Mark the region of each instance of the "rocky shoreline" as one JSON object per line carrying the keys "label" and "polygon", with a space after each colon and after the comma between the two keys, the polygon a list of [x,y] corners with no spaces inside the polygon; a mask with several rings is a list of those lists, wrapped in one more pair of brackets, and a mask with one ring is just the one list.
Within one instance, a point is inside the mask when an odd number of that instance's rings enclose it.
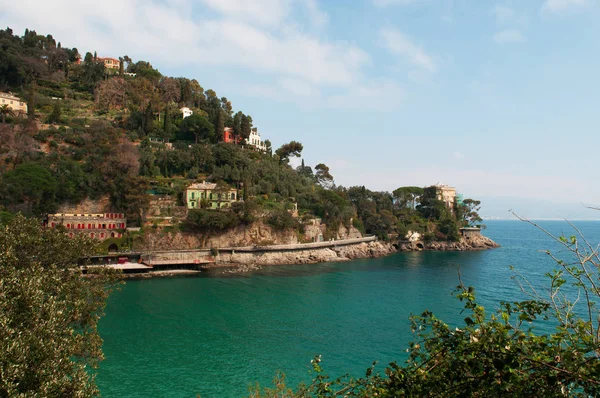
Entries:
{"label": "rocky shoreline", "polygon": [[183,270],[155,271],[143,274],[128,274],[127,278],[143,278],[178,276],[192,276],[207,272],[219,274],[241,274],[259,270],[265,266],[289,265],[298,264],[312,264],[328,262],[344,262],[364,258],[376,258],[386,256],[398,252],[431,251],[476,251],[492,249],[500,246],[487,237],[479,235],[474,237],[464,238],[457,242],[426,242],[422,241],[393,243],[375,241],[347,244],[338,246],[334,245],[329,247],[288,250],[259,251],[253,252],[232,250],[227,252],[223,251],[215,256],[215,262],[204,265],[198,270]]}
{"label": "rocky shoreline", "polygon": [[413,242],[403,242],[396,245],[396,249],[400,252],[411,251],[477,251],[493,249],[500,247],[496,242],[482,235],[475,236],[477,237],[463,238],[457,242],[449,242],[441,241],[425,242],[421,241]]}
{"label": "rocky shoreline", "polygon": [[312,264],[326,262],[342,262],[349,261],[360,258],[373,258],[385,256],[396,252],[395,248],[392,244],[376,241],[373,242],[353,244],[336,247],[305,249],[290,251],[280,251],[253,253],[222,253],[216,258],[217,262],[205,268],[264,266],[298,264]]}
{"label": "rocky shoreline", "polygon": [[223,269],[223,273],[234,274],[252,272],[260,269],[264,266],[269,266],[299,264],[313,264],[327,262],[342,262],[365,258],[374,258],[383,257],[397,252],[418,251],[476,251],[487,250],[499,247],[494,241],[483,236],[473,239],[462,239],[458,242],[407,242],[396,244],[378,241],[332,248],[315,249],[286,252],[273,252],[256,254],[250,253],[239,253],[220,255],[220,262],[204,267],[208,270],[214,270]]}

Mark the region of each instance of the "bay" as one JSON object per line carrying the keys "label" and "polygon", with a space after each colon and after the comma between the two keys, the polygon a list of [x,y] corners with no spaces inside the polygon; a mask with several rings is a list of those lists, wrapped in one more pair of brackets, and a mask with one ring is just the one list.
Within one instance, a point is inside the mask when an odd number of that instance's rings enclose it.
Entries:
{"label": "bay", "polygon": [[[459,325],[464,315],[460,315],[461,305],[451,294],[459,282],[459,268],[464,283],[475,287],[480,302],[492,310],[502,300],[516,300],[525,298],[512,276],[511,266],[541,290],[548,284],[544,274],[553,268],[553,263],[542,250],[549,249],[558,250],[558,255],[567,255],[549,237],[530,225],[517,221],[488,221],[485,234],[501,245],[499,249],[480,252],[438,252],[398,253],[384,258],[359,260],[350,262],[266,267],[256,272],[242,275],[155,279],[130,281],[110,297],[104,317],[99,326],[106,358],[99,370],[97,381],[103,396],[110,397],[234,397],[246,396],[251,384],[269,385],[277,371],[284,372],[290,385],[310,380],[310,359],[321,354],[327,374],[335,376],[348,373],[359,376],[375,360],[379,361],[378,369],[382,370],[391,361],[403,361],[412,335],[409,329],[409,315],[428,309],[448,323]],[[575,222],[590,242],[600,242],[600,222]],[[563,221],[544,221],[539,224],[556,234],[572,235],[574,231]]]}

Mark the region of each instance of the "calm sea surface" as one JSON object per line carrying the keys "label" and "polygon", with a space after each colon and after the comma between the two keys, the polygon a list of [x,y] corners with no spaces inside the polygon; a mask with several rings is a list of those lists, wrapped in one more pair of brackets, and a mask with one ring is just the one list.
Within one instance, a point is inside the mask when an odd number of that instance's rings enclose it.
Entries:
{"label": "calm sea surface", "polygon": [[[460,303],[451,296],[457,283],[459,266],[465,284],[474,286],[482,303],[494,308],[500,300],[516,300],[524,297],[511,277],[511,265],[536,285],[545,286],[546,274],[554,265],[540,250],[556,248],[549,238],[532,226],[516,221],[488,221],[485,234],[503,246],[499,249],[482,252],[450,253],[399,253],[385,258],[312,265],[268,267],[254,273],[237,276],[174,278],[130,281],[110,297],[105,316],[100,324],[106,358],[100,368],[97,380],[103,397],[221,397],[238,397],[247,395],[249,384],[268,385],[277,371],[284,371],[291,386],[310,379],[308,372],[311,358],[321,353],[327,373],[335,376],[348,373],[361,376],[373,360],[379,361],[381,370],[390,361],[403,361],[411,337],[408,315],[428,309],[449,323],[461,323]],[[600,243],[600,222],[575,222],[576,226],[594,243]],[[571,235],[573,231],[564,221],[546,221],[539,224],[555,233]]]}

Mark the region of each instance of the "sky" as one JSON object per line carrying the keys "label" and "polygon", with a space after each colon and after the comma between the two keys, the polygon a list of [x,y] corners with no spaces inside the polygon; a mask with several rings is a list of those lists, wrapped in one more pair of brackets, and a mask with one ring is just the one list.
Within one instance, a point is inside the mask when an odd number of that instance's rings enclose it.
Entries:
{"label": "sky", "polygon": [[52,35],[66,47],[77,47],[81,53],[97,51],[99,56],[118,57],[126,54],[135,60],[148,60],[165,75],[196,78],[202,86],[230,99],[235,109],[251,115],[263,139],[270,139],[275,147],[295,139],[303,144],[306,165],[327,164],[339,186],[364,185],[373,190],[389,190],[408,185],[425,186],[438,183],[452,185],[467,197],[508,198],[549,203],[583,203],[600,206],[600,185],[597,181],[596,159],[600,144],[599,124],[600,54],[600,0],[118,0],[88,1],[48,0],[0,0],[0,24],[22,34],[25,28]]}

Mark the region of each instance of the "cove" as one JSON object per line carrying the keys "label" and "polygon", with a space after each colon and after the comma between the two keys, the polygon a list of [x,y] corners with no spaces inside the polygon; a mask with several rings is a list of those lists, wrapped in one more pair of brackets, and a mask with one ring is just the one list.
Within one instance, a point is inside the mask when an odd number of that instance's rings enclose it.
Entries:
{"label": "cove", "polygon": [[[340,263],[267,267],[252,273],[240,275],[157,279],[130,281],[111,297],[100,325],[106,359],[99,368],[98,383],[104,397],[126,396],[131,397],[161,396],[168,397],[238,397],[247,395],[249,384],[269,385],[277,371],[285,372],[290,386],[310,380],[309,365],[313,355],[321,354],[327,374],[336,376],[347,373],[360,376],[375,359],[381,371],[389,361],[403,361],[411,337],[408,316],[428,309],[447,322],[459,325],[463,317],[460,313],[461,303],[452,297],[453,288],[457,285],[459,268],[465,284],[475,286],[480,301],[491,310],[499,301],[522,298],[519,288],[511,278],[513,265],[534,284],[540,285],[547,281],[543,275],[554,266],[540,250],[554,247],[551,241],[535,228],[517,221],[490,221],[485,234],[500,244],[502,248],[480,252],[438,252],[398,253],[387,257]],[[577,224],[592,242],[600,242],[600,222],[582,222]],[[557,233],[570,231],[565,222],[544,222],[544,226]]]}

